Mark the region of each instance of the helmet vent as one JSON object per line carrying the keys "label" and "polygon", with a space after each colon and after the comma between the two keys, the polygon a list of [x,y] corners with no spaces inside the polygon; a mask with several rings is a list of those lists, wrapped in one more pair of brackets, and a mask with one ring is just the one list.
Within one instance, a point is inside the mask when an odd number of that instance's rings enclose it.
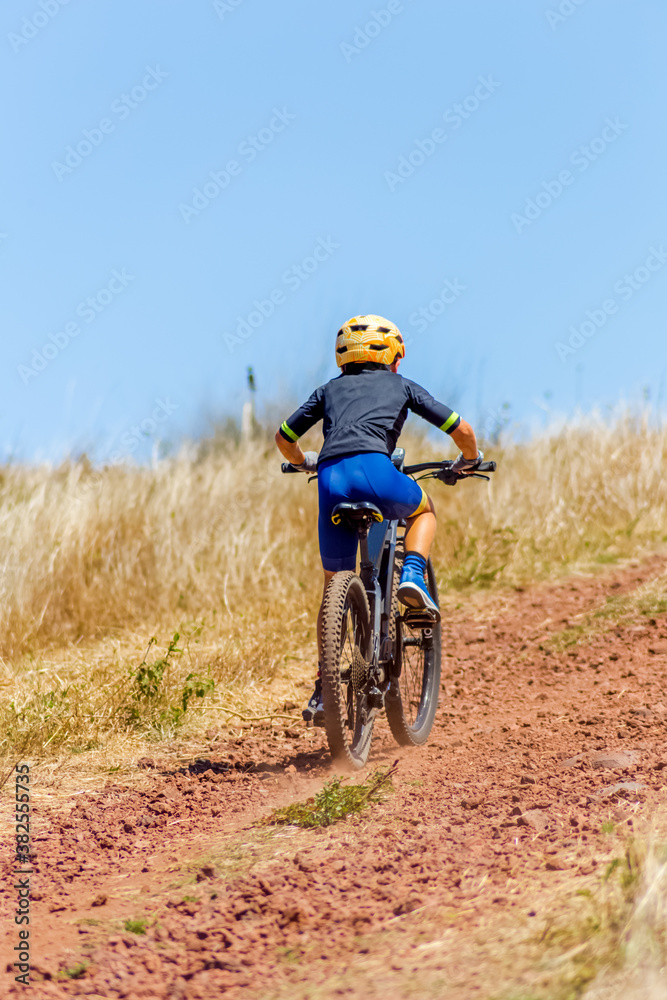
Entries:
{"label": "helmet vent", "polygon": [[350,331],[365,331],[369,328],[367,324],[354,324],[349,326]]}

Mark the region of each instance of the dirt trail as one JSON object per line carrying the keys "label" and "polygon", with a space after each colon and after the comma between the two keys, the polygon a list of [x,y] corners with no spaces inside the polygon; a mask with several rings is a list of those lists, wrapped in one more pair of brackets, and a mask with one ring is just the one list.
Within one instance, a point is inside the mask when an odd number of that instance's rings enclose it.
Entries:
{"label": "dirt trail", "polygon": [[[511,986],[546,986],[530,969],[529,944],[548,923],[551,900],[575,878],[582,888],[597,878],[610,849],[601,823],[611,820],[630,829],[664,797],[666,749],[667,616],[608,630],[587,644],[557,654],[545,641],[579,615],[659,574],[665,564],[659,557],[594,578],[579,577],[482,601],[447,614],[443,629],[443,689],[433,737],[423,750],[399,751],[382,724],[372,749],[374,765],[400,759],[394,795],[356,819],[316,832],[254,825],[273,806],[310,794],[332,774],[321,733],[282,726],[214,744],[209,757],[167,769],[158,758],[150,763],[143,791],[115,785],[76,796],[64,814],[37,811],[31,922],[34,996],[127,998],[300,997],[495,997]],[[4,996],[21,992],[6,964],[16,941],[13,889],[7,888],[2,903]],[[124,930],[126,919],[147,919],[145,935]],[[79,978],[58,979],[58,971],[88,962]],[[5,886],[11,887],[9,840],[3,846]]]}

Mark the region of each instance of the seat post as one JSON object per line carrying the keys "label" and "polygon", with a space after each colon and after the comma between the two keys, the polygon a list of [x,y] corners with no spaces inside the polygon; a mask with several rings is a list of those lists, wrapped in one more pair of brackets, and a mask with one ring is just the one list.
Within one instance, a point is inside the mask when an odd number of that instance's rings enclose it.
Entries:
{"label": "seat post", "polygon": [[358,529],[358,533],[360,549],[360,567],[362,571],[374,571],[375,567],[370,557],[368,545],[368,525],[364,523],[359,525]]}

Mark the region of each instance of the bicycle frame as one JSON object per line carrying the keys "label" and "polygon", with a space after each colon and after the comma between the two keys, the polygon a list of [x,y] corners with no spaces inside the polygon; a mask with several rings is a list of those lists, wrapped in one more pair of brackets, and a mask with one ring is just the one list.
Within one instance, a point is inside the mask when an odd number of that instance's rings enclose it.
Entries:
{"label": "bicycle frame", "polygon": [[394,565],[394,560],[399,520],[386,520],[380,523],[373,524],[369,530],[363,527],[359,530],[360,564],[360,576],[368,597],[371,614],[373,645],[371,652],[371,670],[378,667],[383,673],[378,679],[380,683],[384,682],[386,675],[382,665],[388,659],[382,647],[385,639],[389,639],[389,619],[391,612]]}
{"label": "bicycle frame", "polygon": [[[373,523],[369,528],[367,524],[360,524],[357,529],[360,553],[360,570],[359,575],[367,595],[371,612],[372,644],[369,660],[370,673],[376,693],[371,700],[381,707],[383,696],[378,688],[385,687],[390,674],[387,669],[393,662],[393,651],[389,636],[389,622],[392,605],[393,583],[398,527],[406,525],[404,520],[396,519]],[[483,473],[496,471],[495,462],[481,462],[472,473],[460,473],[453,470],[451,461],[427,462],[405,466],[405,449],[397,448],[391,457],[396,468],[408,475],[421,474],[420,479],[435,478],[452,487],[460,480],[470,478],[489,479]],[[286,473],[296,473],[301,470],[284,462],[281,470]],[[428,628],[428,620],[423,624]]]}

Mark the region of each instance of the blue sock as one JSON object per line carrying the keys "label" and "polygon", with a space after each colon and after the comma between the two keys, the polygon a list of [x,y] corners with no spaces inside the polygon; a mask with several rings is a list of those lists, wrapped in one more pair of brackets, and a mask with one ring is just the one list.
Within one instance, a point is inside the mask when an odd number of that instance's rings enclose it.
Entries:
{"label": "blue sock", "polygon": [[403,566],[404,571],[409,569],[418,573],[419,579],[423,581],[426,570],[426,560],[423,556],[416,552],[411,551],[405,554]]}

